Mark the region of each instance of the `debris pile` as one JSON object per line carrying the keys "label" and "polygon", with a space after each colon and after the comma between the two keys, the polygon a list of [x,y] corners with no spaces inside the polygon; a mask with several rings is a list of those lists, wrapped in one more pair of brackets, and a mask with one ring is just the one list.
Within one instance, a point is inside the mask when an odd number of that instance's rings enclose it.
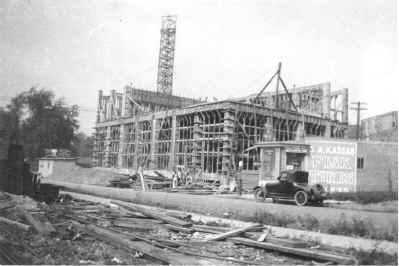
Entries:
{"label": "debris pile", "polygon": [[[274,238],[263,226],[258,224],[242,228],[234,228],[196,224],[191,221],[190,216],[176,217],[164,212],[157,212],[145,206],[118,201],[113,201],[108,205],[74,199],[67,194],[63,194],[55,201],[48,204],[37,202],[29,198],[5,193],[0,193],[0,227],[2,238],[0,238],[0,263],[5,264],[164,264],[216,264],[220,265],[265,264],[312,264],[312,260],[321,261],[329,261],[341,264],[353,263],[352,258],[315,249],[309,249],[308,243]],[[6,248],[11,246],[11,252]]]}

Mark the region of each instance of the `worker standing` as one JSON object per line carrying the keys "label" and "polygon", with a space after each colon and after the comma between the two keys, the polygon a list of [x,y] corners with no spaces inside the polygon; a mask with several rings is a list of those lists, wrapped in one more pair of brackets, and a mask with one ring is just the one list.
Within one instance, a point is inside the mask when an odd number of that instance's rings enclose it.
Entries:
{"label": "worker standing", "polygon": [[172,183],[172,188],[177,188],[178,184],[178,174],[175,168],[173,172]]}
{"label": "worker standing", "polygon": [[237,181],[238,188],[238,192],[241,197],[242,193],[242,188],[243,190],[242,181],[242,172],[243,166],[243,162],[242,160],[240,161],[239,162],[237,176],[239,177],[237,179],[238,183]]}

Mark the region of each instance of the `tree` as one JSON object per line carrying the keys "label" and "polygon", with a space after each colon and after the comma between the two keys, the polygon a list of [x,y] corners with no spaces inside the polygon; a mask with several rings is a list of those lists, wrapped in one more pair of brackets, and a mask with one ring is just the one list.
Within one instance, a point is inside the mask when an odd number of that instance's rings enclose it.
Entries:
{"label": "tree", "polygon": [[44,149],[58,149],[62,148],[71,150],[75,152],[74,148],[77,141],[75,134],[79,127],[77,119],[78,113],[78,105],[68,106],[62,98],[56,99],[54,94],[51,90],[39,89],[32,87],[29,91],[23,92],[12,99],[8,109],[14,121],[14,142],[20,142],[24,147],[25,155],[31,162],[44,155]]}
{"label": "tree", "polygon": [[80,157],[91,157],[93,148],[94,139],[92,136],[88,136],[84,133],[83,132],[79,132],[76,136],[77,140],[76,146],[77,155]]}

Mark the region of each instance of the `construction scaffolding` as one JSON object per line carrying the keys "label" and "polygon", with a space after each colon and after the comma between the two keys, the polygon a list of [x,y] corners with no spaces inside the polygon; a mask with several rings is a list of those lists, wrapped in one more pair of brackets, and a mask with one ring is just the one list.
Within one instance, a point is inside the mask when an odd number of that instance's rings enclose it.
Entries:
{"label": "construction scaffolding", "polygon": [[[298,132],[303,129],[306,136],[317,136],[325,138],[345,138],[347,130],[347,90],[343,90],[338,93],[330,93],[329,83],[305,88],[298,88],[290,92],[293,100],[302,110],[312,102],[320,105],[306,111],[285,110],[281,108],[276,110],[263,102],[273,101],[274,95],[262,94],[257,103],[251,103],[246,99],[230,100],[208,103],[200,103],[196,100],[127,87],[122,95],[111,91],[111,96],[103,96],[100,91],[93,160],[95,166],[136,169],[140,166],[151,169],[172,169],[177,165],[193,168],[211,176],[229,176],[238,166],[238,161],[243,161],[243,170],[252,171],[258,169],[259,155],[256,149],[247,150],[256,143],[262,141],[272,141],[295,140],[299,137]],[[336,101],[335,96],[344,98],[344,103],[340,109],[331,101]],[[283,107],[288,98],[280,95],[279,105]],[[334,115],[336,111],[342,115]]]}

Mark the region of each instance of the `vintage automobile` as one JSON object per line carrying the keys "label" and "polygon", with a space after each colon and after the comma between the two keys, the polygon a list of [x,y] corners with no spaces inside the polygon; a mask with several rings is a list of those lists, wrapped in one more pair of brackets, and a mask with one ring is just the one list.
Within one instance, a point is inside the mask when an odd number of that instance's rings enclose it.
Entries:
{"label": "vintage automobile", "polygon": [[294,200],[297,205],[302,206],[311,203],[316,203],[322,205],[323,201],[328,196],[323,186],[319,184],[312,185],[308,184],[308,172],[304,171],[298,171],[290,170],[288,171],[283,171],[277,178],[278,182],[274,181],[265,182],[264,184],[256,186],[254,189],[254,193],[255,199],[259,201],[263,201],[267,198],[272,198],[274,203],[280,200]]}

